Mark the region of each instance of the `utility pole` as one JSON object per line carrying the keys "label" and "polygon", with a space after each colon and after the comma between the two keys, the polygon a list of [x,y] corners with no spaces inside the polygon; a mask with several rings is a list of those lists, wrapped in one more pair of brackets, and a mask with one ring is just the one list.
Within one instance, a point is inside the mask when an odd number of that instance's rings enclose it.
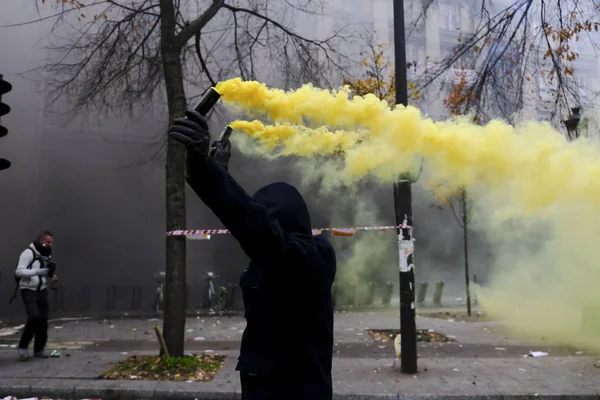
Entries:
{"label": "utility pole", "polygon": [[[402,227],[398,229],[399,261],[400,323],[401,331],[401,372],[409,374],[417,373],[417,348],[415,296],[414,245],[412,234],[412,198],[410,177],[407,173],[394,184],[394,199],[396,223]],[[396,104],[407,105],[408,100],[405,35],[404,0],[394,0],[394,44],[395,54]]]}

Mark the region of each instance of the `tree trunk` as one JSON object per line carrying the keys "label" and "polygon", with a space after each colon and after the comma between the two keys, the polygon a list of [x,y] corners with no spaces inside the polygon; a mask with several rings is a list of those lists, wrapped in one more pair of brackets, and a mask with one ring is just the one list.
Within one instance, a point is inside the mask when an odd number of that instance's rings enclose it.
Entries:
{"label": "tree trunk", "polygon": [[461,205],[462,210],[461,211],[464,245],[464,254],[465,276],[466,292],[467,314],[470,317],[472,314],[471,304],[470,285],[469,265],[468,256],[468,223],[469,221],[467,213],[467,197],[466,190],[463,190],[462,194]]}
{"label": "tree trunk", "polygon": [[[184,355],[184,342],[186,299],[186,246],[185,237],[167,237],[166,250],[166,267],[165,300],[163,335],[168,349],[171,356],[180,357]],[[184,115],[186,104],[181,63],[181,49],[177,44],[175,38],[175,24],[173,0],[160,0],[161,22],[161,51],[169,114],[169,121]],[[181,144],[169,138],[167,144],[166,169],[166,199],[167,231],[185,229],[186,225],[185,168],[185,149]]]}

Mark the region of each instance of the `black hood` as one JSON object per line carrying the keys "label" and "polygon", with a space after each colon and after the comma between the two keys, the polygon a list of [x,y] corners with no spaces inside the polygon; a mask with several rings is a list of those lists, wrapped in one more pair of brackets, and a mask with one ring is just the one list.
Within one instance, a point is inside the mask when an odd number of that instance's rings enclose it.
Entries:
{"label": "black hood", "polygon": [[256,202],[265,206],[268,210],[269,216],[277,220],[285,232],[294,233],[311,234],[311,222],[307,206],[302,196],[296,188],[286,183],[278,182],[266,186],[258,190],[251,199]]}

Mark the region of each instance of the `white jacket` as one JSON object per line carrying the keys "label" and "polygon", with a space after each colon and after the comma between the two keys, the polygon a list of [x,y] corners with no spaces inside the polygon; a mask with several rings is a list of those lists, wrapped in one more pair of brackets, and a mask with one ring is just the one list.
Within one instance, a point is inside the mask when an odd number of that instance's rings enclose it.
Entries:
{"label": "white jacket", "polygon": [[[28,248],[21,253],[15,273],[16,276],[20,278],[19,289],[38,290],[46,289],[48,278],[46,277],[41,277],[37,275],[37,271],[43,267],[42,257],[35,247],[33,243],[31,243]],[[36,259],[32,265],[31,263],[34,257],[34,252]],[[29,270],[27,267],[31,264]],[[39,284],[41,279],[41,285]]]}

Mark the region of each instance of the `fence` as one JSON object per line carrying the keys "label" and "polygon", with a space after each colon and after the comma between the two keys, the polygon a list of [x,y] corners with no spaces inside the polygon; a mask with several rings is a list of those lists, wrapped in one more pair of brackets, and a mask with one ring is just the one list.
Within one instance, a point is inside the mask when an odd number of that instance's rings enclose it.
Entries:
{"label": "fence", "polygon": [[[85,284],[79,287],[60,287],[56,290],[50,290],[50,304],[52,312],[85,313],[152,311],[156,293],[156,287],[152,286],[130,285],[93,285]],[[391,305],[392,299],[397,290],[397,284],[390,282],[379,284],[372,282],[357,284],[341,285],[335,282],[332,288],[332,295],[335,307],[341,309],[356,307],[387,307]],[[205,285],[188,285],[186,290],[187,308],[191,310],[207,308],[205,304]],[[227,289],[226,295],[225,308],[232,311],[243,309],[241,293],[236,284],[231,283],[223,286]],[[442,297],[445,284],[440,281],[435,284],[431,303],[436,306],[442,306]],[[421,282],[417,289],[417,304],[421,306],[425,304],[429,286],[429,282]]]}

